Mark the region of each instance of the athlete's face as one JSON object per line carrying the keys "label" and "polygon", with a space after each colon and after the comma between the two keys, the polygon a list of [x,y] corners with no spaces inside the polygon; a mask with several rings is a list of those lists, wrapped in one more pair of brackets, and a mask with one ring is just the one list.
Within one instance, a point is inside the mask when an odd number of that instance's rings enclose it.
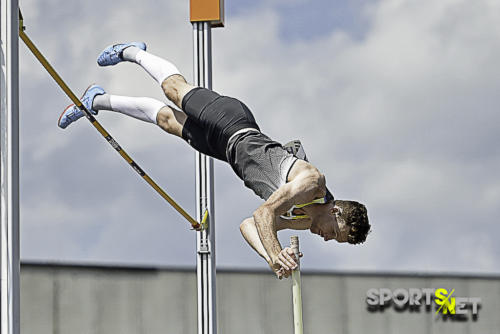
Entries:
{"label": "athlete's face", "polygon": [[310,208],[311,212],[308,213],[312,219],[312,223],[310,229],[312,233],[319,235],[326,241],[334,239],[341,243],[347,242],[347,237],[349,232],[349,228],[345,223],[341,215],[341,210],[332,203],[328,203],[321,205],[316,205]]}

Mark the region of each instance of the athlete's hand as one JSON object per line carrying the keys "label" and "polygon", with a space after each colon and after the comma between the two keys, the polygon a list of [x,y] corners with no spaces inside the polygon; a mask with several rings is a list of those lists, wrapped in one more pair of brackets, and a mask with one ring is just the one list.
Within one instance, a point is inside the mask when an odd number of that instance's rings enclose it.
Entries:
{"label": "athlete's hand", "polygon": [[[279,279],[286,278],[290,276],[293,270],[298,267],[297,260],[293,250],[289,247],[285,247],[279,254],[277,258],[275,259],[274,263],[271,267],[276,274]],[[302,257],[304,255],[301,253],[299,253],[299,257]]]}
{"label": "athlete's hand", "polygon": [[284,276],[284,272],[282,268],[279,264],[272,264],[270,261],[269,265],[272,271],[276,274],[277,278],[282,279]]}

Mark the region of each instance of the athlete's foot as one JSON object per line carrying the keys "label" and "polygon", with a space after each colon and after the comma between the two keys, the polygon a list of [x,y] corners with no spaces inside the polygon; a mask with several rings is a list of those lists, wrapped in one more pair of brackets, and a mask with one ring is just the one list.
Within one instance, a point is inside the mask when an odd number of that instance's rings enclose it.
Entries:
{"label": "athlete's foot", "polygon": [[[75,105],[72,104],[65,108],[65,109],[60,116],[58,122],[58,126],[63,129],[83,116],[84,116],[84,112]],[[97,111],[92,108],[93,101],[95,96],[105,94],[105,92],[103,88],[95,84],[92,84],[87,88],[82,97],[81,101],[83,104],[92,114],[97,115]]]}
{"label": "athlete's foot", "polygon": [[146,50],[146,44],[143,42],[132,42],[128,43],[124,43],[111,45],[104,49],[98,57],[97,62],[100,66],[107,66],[114,65],[121,62],[125,60],[123,57],[123,50],[129,47],[133,46],[138,48],[142,50]]}

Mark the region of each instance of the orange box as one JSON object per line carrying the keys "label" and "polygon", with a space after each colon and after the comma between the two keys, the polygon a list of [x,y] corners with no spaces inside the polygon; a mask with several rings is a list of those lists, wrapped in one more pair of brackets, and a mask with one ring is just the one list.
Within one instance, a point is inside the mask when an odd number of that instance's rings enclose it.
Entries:
{"label": "orange box", "polygon": [[212,27],[224,27],[224,0],[190,0],[190,22],[211,22]]}

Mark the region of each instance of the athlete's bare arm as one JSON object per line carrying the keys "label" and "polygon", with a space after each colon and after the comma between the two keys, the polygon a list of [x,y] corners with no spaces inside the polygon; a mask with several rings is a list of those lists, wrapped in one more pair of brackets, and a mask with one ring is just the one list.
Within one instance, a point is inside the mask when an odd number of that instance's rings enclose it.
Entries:
{"label": "athlete's bare arm", "polygon": [[[270,267],[276,274],[278,278],[287,277],[291,272],[283,270],[274,267],[270,257],[265,249],[259,236],[255,222],[253,217],[249,217],[243,221],[240,225],[240,231],[242,235],[247,242],[262,258],[266,260]],[[280,217],[276,218],[276,232],[285,229],[297,229],[301,230],[308,229],[310,225],[310,221],[307,219],[302,219],[298,224],[293,224],[290,220],[286,220]]]}
{"label": "athlete's bare arm", "polygon": [[262,258],[266,260],[266,261],[272,268],[272,264],[271,259],[264,247],[260,239],[253,217],[251,217],[244,220],[240,225],[240,231],[242,235],[247,242]]}
{"label": "athlete's bare arm", "polygon": [[277,218],[288,210],[293,205],[299,203],[306,203],[320,197],[325,196],[326,190],[324,176],[312,165],[302,160],[298,160],[291,169],[289,176],[289,182],[282,186],[271,195],[266,202],[255,211],[253,216],[258,233],[263,246],[269,256],[274,270],[283,268],[288,272],[296,266],[296,263],[287,250],[283,250],[277,238]]}

